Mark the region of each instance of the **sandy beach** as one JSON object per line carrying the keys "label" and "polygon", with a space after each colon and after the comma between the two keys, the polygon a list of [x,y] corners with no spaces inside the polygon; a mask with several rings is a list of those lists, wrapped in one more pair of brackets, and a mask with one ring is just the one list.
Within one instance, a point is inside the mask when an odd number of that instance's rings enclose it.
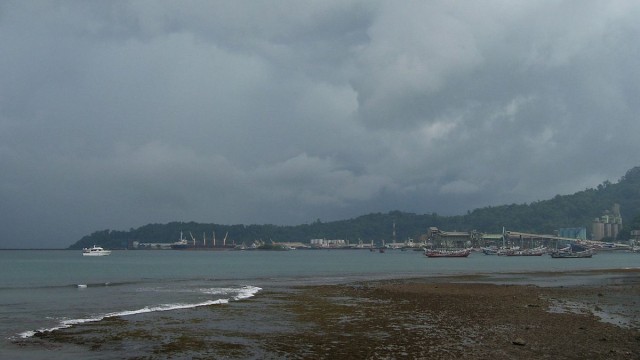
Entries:
{"label": "sandy beach", "polygon": [[[465,276],[377,281],[337,285],[306,286],[280,291],[265,290],[252,299],[226,307],[210,307],[165,315],[155,320],[140,317],[111,319],[38,335],[23,346],[46,346],[55,351],[56,346],[72,344],[91,353],[93,357],[113,357],[144,359],[170,358],[375,359],[640,359],[640,271],[628,270],[583,272],[574,274],[513,274],[509,276]],[[565,278],[568,285],[544,286],[517,284],[522,278]],[[599,279],[576,285],[576,279]]]}

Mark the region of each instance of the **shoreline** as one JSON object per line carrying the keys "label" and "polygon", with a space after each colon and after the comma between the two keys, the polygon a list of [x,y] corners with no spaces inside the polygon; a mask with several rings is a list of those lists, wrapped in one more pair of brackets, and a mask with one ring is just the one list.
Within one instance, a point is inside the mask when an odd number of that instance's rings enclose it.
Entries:
{"label": "shoreline", "polygon": [[[156,314],[107,318],[99,322],[83,324],[38,335],[17,344],[26,350],[46,348],[54,351],[47,354],[64,358],[71,351],[87,351],[95,357],[141,358],[174,357],[327,359],[340,358],[367,359],[391,358],[482,359],[617,359],[640,358],[640,269],[613,269],[560,272],[535,272],[502,274],[473,274],[368,280],[326,285],[303,285],[279,289],[266,289],[245,301]],[[540,286],[514,282],[526,278],[534,280],[539,277],[564,278],[569,285]],[[577,284],[571,278],[596,280]]]}

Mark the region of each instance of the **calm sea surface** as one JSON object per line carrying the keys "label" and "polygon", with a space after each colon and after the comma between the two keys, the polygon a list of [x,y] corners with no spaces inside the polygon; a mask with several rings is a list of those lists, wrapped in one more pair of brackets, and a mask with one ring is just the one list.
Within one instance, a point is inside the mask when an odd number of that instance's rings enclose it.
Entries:
{"label": "calm sea surface", "polygon": [[142,316],[146,314],[163,313],[215,304],[239,304],[263,291],[278,290],[296,285],[338,283],[371,279],[427,277],[455,274],[498,273],[602,269],[639,268],[640,255],[626,252],[602,252],[590,259],[553,259],[548,256],[536,257],[498,257],[474,253],[466,259],[431,259],[416,251],[389,250],[385,253],[371,252],[364,250],[297,250],[293,251],[115,251],[107,257],[83,257],[80,251],[0,251],[0,338],[0,358],[47,358],[46,350],[24,345],[36,332],[63,328],[86,322],[96,322],[110,316]]}

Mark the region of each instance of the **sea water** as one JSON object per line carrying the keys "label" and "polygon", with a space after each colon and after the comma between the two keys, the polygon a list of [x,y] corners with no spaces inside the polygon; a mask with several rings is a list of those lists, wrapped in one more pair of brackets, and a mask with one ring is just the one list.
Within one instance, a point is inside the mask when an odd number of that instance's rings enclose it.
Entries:
{"label": "sea water", "polygon": [[640,255],[626,252],[603,252],[590,259],[553,259],[548,256],[536,257],[499,257],[474,253],[467,258],[426,258],[422,252],[390,250],[383,253],[358,250],[234,251],[113,251],[110,256],[96,257],[83,257],[79,251],[18,251],[0,251],[0,342],[0,358],[21,358],[48,357],[36,347],[20,346],[38,333],[70,327],[111,317],[129,317],[178,311],[193,308],[239,303],[260,295],[260,291],[279,290],[296,285],[340,283],[364,280],[470,274],[530,273],[541,271],[561,271],[634,268],[640,267]]}

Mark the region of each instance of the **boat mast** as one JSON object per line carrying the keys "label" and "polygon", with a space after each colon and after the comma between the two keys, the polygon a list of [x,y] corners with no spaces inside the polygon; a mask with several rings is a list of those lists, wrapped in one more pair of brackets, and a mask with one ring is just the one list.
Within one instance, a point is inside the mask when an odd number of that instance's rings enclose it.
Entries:
{"label": "boat mast", "polygon": [[396,241],[396,224],[394,219],[393,224],[393,233],[392,231],[393,242],[395,245]]}

